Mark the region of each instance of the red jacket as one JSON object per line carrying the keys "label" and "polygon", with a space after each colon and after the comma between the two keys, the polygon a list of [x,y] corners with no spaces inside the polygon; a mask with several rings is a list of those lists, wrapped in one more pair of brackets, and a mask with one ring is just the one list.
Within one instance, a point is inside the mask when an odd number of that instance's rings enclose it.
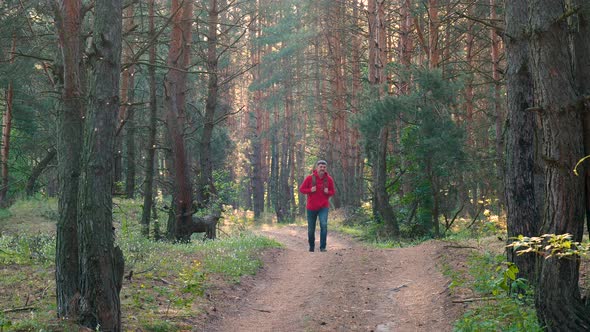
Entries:
{"label": "red jacket", "polygon": [[[325,208],[329,207],[329,198],[335,194],[334,182],[331,176],[325,171],[324,177],[320,178],[316,170],[312,171],[316,179],[316,191],[311,193],[312,183],[312,175],[307,176],[301,185],[299,191],[303,194],[307,195],[307,203],[306,208],[309,210],[316,211]],[[328,193],[324,193],[324,178],[327,177],[327,181]]]}

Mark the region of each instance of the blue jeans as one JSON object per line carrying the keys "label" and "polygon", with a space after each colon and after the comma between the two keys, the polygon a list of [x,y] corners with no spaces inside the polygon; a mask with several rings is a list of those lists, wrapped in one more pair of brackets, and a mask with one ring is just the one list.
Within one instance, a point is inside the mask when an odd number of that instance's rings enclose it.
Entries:
{"label": "blue jeans", "polygon": [[316,223],[318,216],[320,221],[320,250],[326,249],[327,229],[328,212],[328,208],[322,208],[316,211],[308,210],[307,209],[308,232],[308,238],[309,246],[310,250],[314,250],[315,246],[315,237]]}

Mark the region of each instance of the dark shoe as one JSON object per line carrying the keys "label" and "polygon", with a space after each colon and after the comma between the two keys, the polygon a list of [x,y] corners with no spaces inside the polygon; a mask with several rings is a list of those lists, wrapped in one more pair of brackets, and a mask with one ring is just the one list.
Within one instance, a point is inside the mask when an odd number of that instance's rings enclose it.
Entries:
{"label": "dark shoe", "polygon": [[314,252],[314,250],[315,249],[311,248],[310,247],[309,252]]}
{"label": "dark shoe", "polygon": [[325,252],[328,250],[324,248],[325,249],[320,249],[321,252]]}

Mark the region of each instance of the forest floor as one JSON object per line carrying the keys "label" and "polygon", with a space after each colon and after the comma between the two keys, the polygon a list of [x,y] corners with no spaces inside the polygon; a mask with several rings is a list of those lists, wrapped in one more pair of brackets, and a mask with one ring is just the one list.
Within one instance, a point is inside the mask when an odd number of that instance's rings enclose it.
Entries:
{"label": "forest floor", "polygon": [[[243,278],[239,284],[215,292],[210,296],[216,306],[204,330],[217,332],[228,331],[402,331],[451,331],[453,323],[463,311],[463,305],[453,304],[449,290],[449,280],[442,275],[441,268],[443,261],[448,264],[444,242],[431,241],[412,247],[392,249],[381,249],[373,248],[334,232],[328,234],[328,252],[308,252],[306,228],[298,226],[274,227],[262,228],[259,233],[274,239],[283,244],[285,248],[269,250],[264,257],[264,267],[256,276]],[[456,263],[461,263],[459,256]]]}

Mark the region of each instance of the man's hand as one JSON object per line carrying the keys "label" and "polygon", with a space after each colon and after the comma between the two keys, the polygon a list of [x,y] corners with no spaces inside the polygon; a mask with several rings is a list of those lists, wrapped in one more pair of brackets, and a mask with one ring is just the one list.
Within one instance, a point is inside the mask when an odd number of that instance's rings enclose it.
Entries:
{"label": "man's hand", "polygon": [[312,186],[311,188],[311,192],[316,192],[316,186]]}
{"label": "man's hand", "polygon": [[327,194],[328,194],[328,188],[324,188],[324,193]]}

